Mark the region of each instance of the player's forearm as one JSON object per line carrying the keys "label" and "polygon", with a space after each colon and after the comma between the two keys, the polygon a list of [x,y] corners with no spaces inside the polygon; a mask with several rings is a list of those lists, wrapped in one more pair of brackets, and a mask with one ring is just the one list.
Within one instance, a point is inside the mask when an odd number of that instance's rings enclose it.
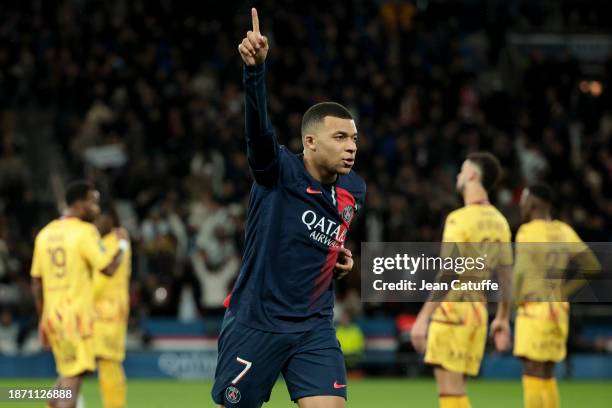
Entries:
{"label": "player's forearm", "polygon": [[509,310],[509,306],[512,302],[513,288],[513,270],[512,266],[508,265],[501,265],[497,268],[497,272],[499,287],[498,312],[501,305],[507,305]]}
{"label": "player's forearm", "polygon": [[31,285],[34,300],[36,308],[37,314],[39,321],[41,317],[43,309],[43,299],[42,282],[40,278],[32,278]]}
{"label": "player's forearm", "polygon": [[578,272],[576,276],[566,282],[563,288],[563,294],[566,298],[577,292],[580,288],[586,284],[589,277],[598,273],[601,271],[601,265],[594,253],[589,250],[580,253],[573,258],[573,261],[577,264]]}
{"label": "player's forearm", "polygon": [[514,302],[521,302],[522,291],[524,279],[524,273],[522,269],[514,269],[512,288],[512,294]]}
{"label": "player's forearm", "polygon": [[448,288],[446,289],[441,289],[431,290],[428,297],[427,302],[438,302],[444,300],[447,294],[450,290],[451,285],[451,281],[457,276],[452,270],[443,268],[438,271],[435,278],[435,282],[443,285],[437,285],[441,288]]}
{"label": "player's forearm", "polygon": [[497,303],[497,308],[495,318],[500,319],[509,320],[510,316],[511,304],[511,302],[507,301],[501,301]]}
{"label": "player's forearm", "polygon": [[277,153],[278,147],[270,121],[267,110],[267,103],[265,79],[265,63],[257,65],[244,67],[245,109],[245,124],[247,148],[247,154],[251,165],[258,169],[263,169],[273,162]]}
{"label": "player's forearm", "polygon": [[439,305],[439,302],[429,301],[425,303],[419,313],[418,317],[424,319],[430,319],[433,314]]}
{"label": "player's forearm", "polygon": [[118,268],[120,264],[125,251],[121,249],[119,249],[114,255],[111,261],[105,268],[101,269],[101,273],[107,276],[112,276]]}

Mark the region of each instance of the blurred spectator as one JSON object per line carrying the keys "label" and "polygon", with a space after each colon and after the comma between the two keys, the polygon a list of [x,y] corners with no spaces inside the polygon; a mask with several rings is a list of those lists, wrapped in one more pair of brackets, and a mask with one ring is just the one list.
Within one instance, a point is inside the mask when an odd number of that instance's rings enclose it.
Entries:
{"label": "blurred spectator", "polygon": [[19,327],[13,320],[12,313],[8,310],[4,309],[0,314],[0,354],[11,355],[17,354],[18,350],[18,343]]}
{"label": "blurred spectator", "polygon": [[208,214],[201,226],[196,239],[196,249],[191,256],[191,261],[193,270],[200,283],[200,304],[206,314],[223,314],[223,300],[231,289],[230,284],[237,275],[240,268],[240,259],[238,255],[234,234],[237,228],[233,221],[232,216],[239,215],[240,207],[236,205],[225,208],[211,202]]}
{"label": "blurred spectator", "polygon": [[[110,195],[119,199],[133,226],[134,272],[133,312],[135,320],[149,315],[176,315],[181,292],[191,284],[203,309],[217,309],[237,273],[251,182],[244,142],[240,61],[234,45],[249,24],[248,7],[241,11],[233,1],[216,4],[215,15],[196,14],[189,4],[116,0],[104,2],[77,1],[2,4],[0,17],[0,292],[18,300],[17,313],[31,313],[31,300],[24,295],[35,230],[56,215],[45,158],[72,179],[90,175]],[[507,173],[495,202],[518,228],[516,205],[522,186],[543,178],[559,192],[558,216],[573,225],[586,241],[612,241],[612,113],[610,107],[612,60],[597,66],[600,78],[587,78],[580,61],[568,50],[552,56],[537,48],[523,56],[505,40],[512,30],[599,30],[608,26],[604,10],[586,15],[577,2],[558,9],[547,3],[516,6],[506,1],[480,8],[479,2],[454,6],[452,16],[435,2],[357,0],[353,2],[292,2],[290,7],[279,7],[267,0],[261,2],[262,28],[272,41],[267,75],[269,112],[279,141],[297,152],[301,147],[299,128],[302,113],[315,102],[337,99],[355,114],[360,135],[357,169],[368,184],[368,200],[351,230],[350,241],[439,241],[446,214],[460,205],[454,190],[456,173],[467,152],[488,148],[499,156]],[[86,158],[86,151],[104,152],[108,144],[119,148],[123,159],[102,168]],[[359,292],[359,279],[351,278],[337,286]]]}
{"label": "blurred spectator", "polygon": [[364,335],[360,327],[352,321],[350,312],[343,310],[336,325],[336,334],[345,358],[347,369],[354,369],[359,363],[365,350],[365,340]]}

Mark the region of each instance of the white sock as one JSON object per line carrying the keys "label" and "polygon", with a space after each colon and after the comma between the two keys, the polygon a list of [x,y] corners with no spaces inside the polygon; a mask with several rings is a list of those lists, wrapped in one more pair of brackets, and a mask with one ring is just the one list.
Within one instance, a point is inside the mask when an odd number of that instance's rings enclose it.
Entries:
{"label": "white sock", "polygon": [[85,401],[83,397],[82,393],[79,393],[77,400],[76,408],[85,408]]}

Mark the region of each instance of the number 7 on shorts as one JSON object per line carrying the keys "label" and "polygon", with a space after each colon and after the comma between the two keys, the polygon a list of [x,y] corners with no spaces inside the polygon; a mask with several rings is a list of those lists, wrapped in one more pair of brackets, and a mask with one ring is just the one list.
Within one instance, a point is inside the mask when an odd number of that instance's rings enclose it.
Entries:
{"label": "number 7 on shorts", "polygon": [[232,385],[236,385],[250,369],[252,365],[252,362],[243,359],[237,356],[236,360],[240,363],[245,365],[245,368],[233,379],[231,383]]}

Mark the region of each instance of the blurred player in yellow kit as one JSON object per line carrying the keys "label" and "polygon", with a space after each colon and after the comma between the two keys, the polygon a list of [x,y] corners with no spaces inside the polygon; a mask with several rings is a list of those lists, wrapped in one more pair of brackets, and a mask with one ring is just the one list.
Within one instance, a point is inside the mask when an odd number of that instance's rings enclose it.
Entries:
{"label": "blurred player in yellow kit", "polygon": [[[442,302],[430,300],[424,304],[411,331],[412,343],[418,352],[425,352],[425,362],[433,366],[439,394],[439,407],[444,408],[469,408],[470,403],[466,393],[466,376],[478,374],[486,343],[488,316],[486,305],[487,299],[482,291],[458,292],[452,290],[445,294]],[[511,234],[507,219],[488,201],[488,193],[494,188],[501,176],[501,167],[496,157],[489,153],[481,152],[468,155],[457,177],[457,190],[463,196],[464,206],[448,215],[443,232],[443,243],[454,243],[461,256],[482,256],[487,253],[486,267],[482,272],[465,273],[456,278],[476,281],[488,278],[491,271],[496,270],[500,278],[502,289],[507,291],[511,285],[512,259]],[[491,330],[495,335],[496,347],[501,350],[509,348],[509,320],[510,300],[508,294],[507,299],[499,300],[496,316],[491,325]],[[473,279],[479,275],[481,279]]]}
{"label": "blurred player in yellow kit", "polygon": [[[94,348],[97,361],[100,389],[104,408],[121,408],[125,406],[126,396],[126,379],[122,364],[125,356],[125,342],[129,311],[129,282],[131,270],[131,250],[127,249],[114,274],[110,276],[98,270],[94,275]],[[103,244],[108,251],[113,252],[119,248],[119,240],[113,229],[119,226],[118,216],[112,207],[104,207],[96,220],[96,225],[103,238]]]}
{"label": "blurred player in yellow kit", "polygon": [[514,274],[515,282],[514,294],[519,304],[515,326],[514,355],[523,359],[523,377],[524,403],[525,408],[559,408],[560,402],[554,372],[555,363],[563,361],[566,355],[566,346],[569,322],[569,303],[563,300],[581,285],[580,279],[565,281],[562,276],[570,261],[574,259],[582,273],[597,272],[600,268],[598,260],[570,226],[562,222],[551,218],[552,191],[547,185],[539,184],[526,188],[522,193],[520,205],[523,224],[519,229],[516,236],[516,261]]}
{"label": "blurred player in yellow kit", "polygon": [[121,260],[123,253],[128,247],[127,232],[121,228],[114,231],[120,243],[118,250],[110,251],[105,249],[97,229],[92,223],[99,211],[98,201],[99,194],[92,185],[86,182],[75,182],[67,188],[65,200],[68,208],[64,216],[49,223],[40,231],[36,238],[31,272],[32,280],[32,288],[39,318],[39,332],[43,345],[50,345],[53,352],[59,377],[55,385],[55,389],[69,391],[66,398],[50,399],[49,406],[59,408],[75,407],[83,375],[95,369],[95,362],[92,333],[93,329],[93,291],[92,278],[94,272],[100,270],[109,275],[115,271]]}

